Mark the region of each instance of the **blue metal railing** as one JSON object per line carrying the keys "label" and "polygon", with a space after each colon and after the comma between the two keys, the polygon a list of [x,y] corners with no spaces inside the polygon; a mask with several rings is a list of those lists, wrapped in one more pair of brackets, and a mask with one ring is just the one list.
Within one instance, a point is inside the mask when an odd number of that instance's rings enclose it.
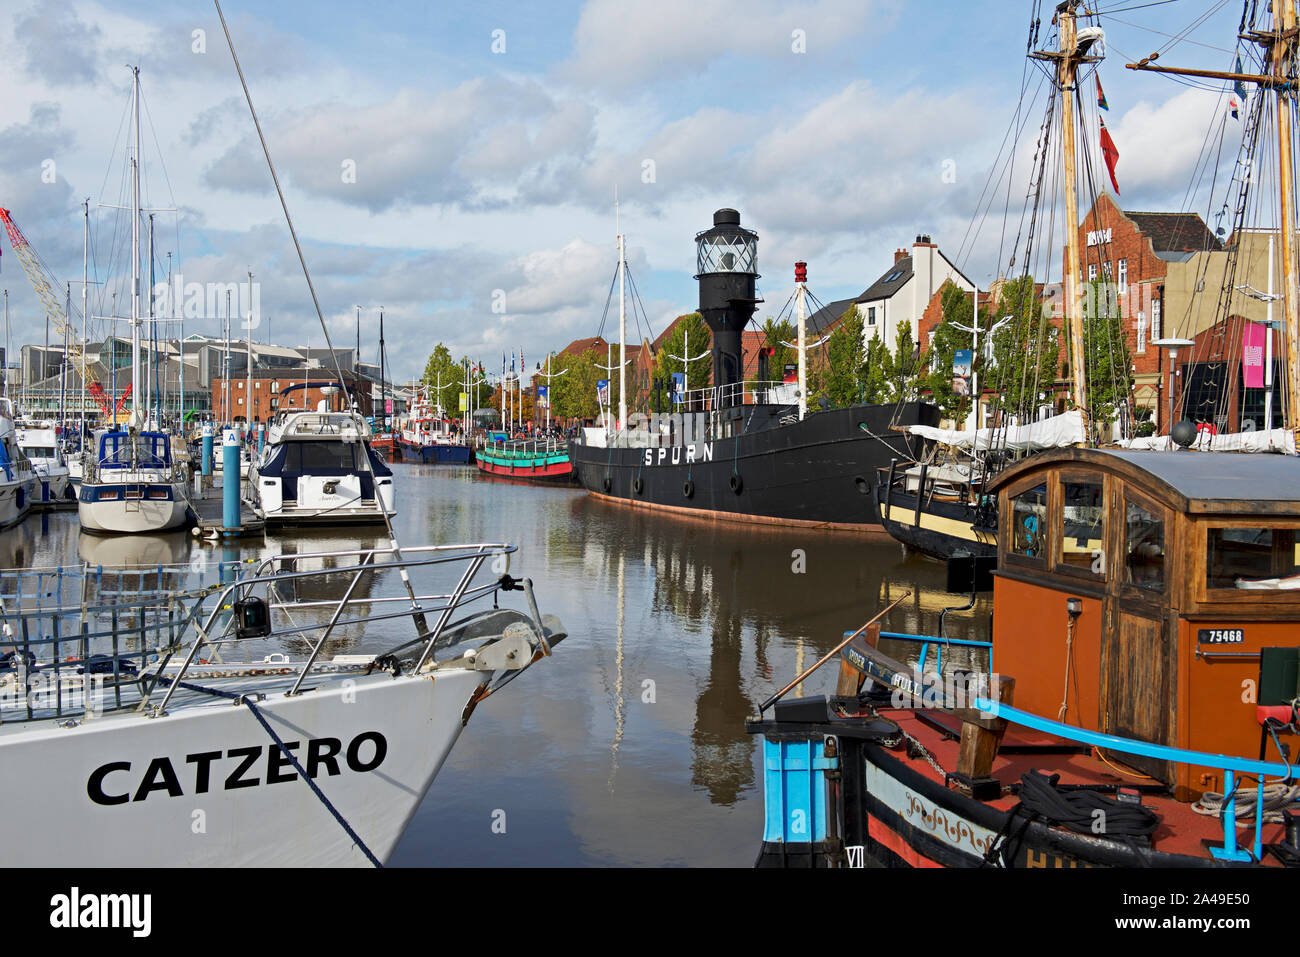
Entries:
{"label": "blue metal railing", "polygon": [[[923,644],[916,670],[924,673],[931,645],[939,646],[935,656],[935,672],[942,673],[943,646],[951,646],[977,648],[987,650],[989,654],[989,666],[991,672],[992,662],[992,642],[961,639],[949,639],[941,637],[892,632],[880,632],[880,638],[907,641]],[[846,631],[845,636],[851,633]]]}
{"label": "blue metal railing", "polygon": [[[1210,849],[1212,856],[1219,860],[1246,861],[1261,859],[1264,788],[1264,775],[1275,775],[1285,782],[1294,779],[1294,769],[1289,765],[1255,759],[1187,750],[1074,727],[986,698],[976,697],[973,706],[984,714],[1056,736],[1112,751],[1196,766],[1214,768],[1225,772],[1223,815],[1224,846]],[[1257,776],[1254,843],[1253,854],[1237,847],[1235,786],[1237,773]]]}

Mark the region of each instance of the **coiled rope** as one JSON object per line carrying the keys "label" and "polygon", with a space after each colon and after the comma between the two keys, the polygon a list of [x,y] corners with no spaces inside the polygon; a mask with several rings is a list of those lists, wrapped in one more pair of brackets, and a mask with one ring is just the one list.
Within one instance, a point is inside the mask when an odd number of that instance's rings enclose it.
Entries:
{"label": "coiled rope", "polygon": [[[1284,820],[1283,813],[1287,806],[1300,800],[1300,785],[1275,784],[1264,785],[1263,821],[1267,823],[1280,823]],[[1258,799],[1258,788],[1235,788],[1234,793],[1237,827],[1253,827]],[[1217,817],[1222,816],[1226,796],[1220,793],[1207,791],[1191,807],[1198,814]]]}

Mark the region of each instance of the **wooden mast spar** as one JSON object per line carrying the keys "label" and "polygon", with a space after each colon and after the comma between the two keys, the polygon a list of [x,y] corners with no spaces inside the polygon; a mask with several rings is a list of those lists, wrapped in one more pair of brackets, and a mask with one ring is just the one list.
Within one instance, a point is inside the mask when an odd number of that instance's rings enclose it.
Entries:
{"label": "wooden mast spar", "polygon": [[1293,134],[1291,111],[1296,95],[1296,81],[1293,75],[1297,49],[1297,16],[1295,0],[1273,0],[1273,29],[1269,31],[1250,31],[1240,36],[1268,50],[1267,59],[1272,72],[1259,74],[1153,66],[1150,62],[1155,56],[1127,65],[1128,69],[1169,74],[1253,83],[1262,88],[1272,89],[1275,95],[1278,142],[1281,259],[1283,272],[1282,299],[1285,331],[1283,344],[1287,373],[1287,428],[1300,432],[1300,324],[1300,278],[1297,274],[1296,255],[1296,211],[1292,201],[1294,190]]}
{"label": "wooden mast spar", "polygon": [[1056,62],[1056,82],[1061,93],[1062,159],[1065,190],[1065,233],[1066,259],[1063,272],[1064,302],[1070,345],[1070,364],[1073,406],[1081,413],[1084,437],[1091,434],[1089,411],[1087,405],[1084,351],[1084,339],[1076,157],[1075,98],[1078,71],[1081,64],[1100,62],[1101,57],[1080,53],[1075,10],[1081,0],[1067,0],[1056,13],[1059,42],[1058,51],[1035,51],[1030,58]]}

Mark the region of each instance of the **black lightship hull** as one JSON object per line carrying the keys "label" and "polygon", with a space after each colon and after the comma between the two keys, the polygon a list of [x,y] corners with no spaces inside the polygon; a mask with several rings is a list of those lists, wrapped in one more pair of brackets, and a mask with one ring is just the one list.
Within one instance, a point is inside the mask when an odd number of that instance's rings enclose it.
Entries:
{"label": "black lightship hull", "polygon": [[570,455],[580,484],[595,495],[623,503],[733,521],[851,529],[879,526],[874,490],[879,468],[887,468],[891,459],[912,459],[919,451],[918,442],[896,428],[913,424],[936,425],[939,411],[925,402],[901,404],[857,406],[809,415],[804,421],[743,432],[736,436],[662,448],[603,448],[571,442]]}

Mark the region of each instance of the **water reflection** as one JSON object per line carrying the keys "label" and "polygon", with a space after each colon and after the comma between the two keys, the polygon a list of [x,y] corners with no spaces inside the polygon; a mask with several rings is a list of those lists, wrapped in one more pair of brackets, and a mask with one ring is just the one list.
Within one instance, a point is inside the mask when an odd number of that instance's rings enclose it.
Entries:
{"label": "water reflection", "polygon": [[[520,546],[509,573],[533,578],[541,611],[559,616],[569,634],[553,656],[480,706],[396,851],[394,865],[750,865],[762,829],[761,754],[742,726],[755,706],[906,589],[915,593],[887,619],[886,629],[936,634],[939,611],[964,599],[944,592],[943,566],[904,555],[895,543],[833,533],[730,525],[654,514],[595,501],[580,490],[543,488],[481,480],[475,470],[395,464],[401,545],[510,541]],[[263,539],[216,546],[163,535],[164,543],[99,538],[84,545],[73,512],[28,522],[0,535],[0,563],[14,567],[82,560],[109,563],[99,550],[142,549],[148,554],[113,557],[112,562],[217,561],[386,545],[383,527],[277,531]],[[415,636],[410,617],[338,629],[323,654],[375,652]],[[374,599],[406,595],[397,575],[370,574],[357,587],[372,615],[395,609]],[[230,655],[254,659],[278,651],[303,656],[314,639],[299,636],[279,645],[240,644]],[[347,582],[312,579],[299,586],[299,599],[337,600]],[[950,616],[955,637],[972,621],[987,629],[987,606]],[[820,695],[834,685],[833,664],[806,681],[803,692]],[[506,834],[491,829],[496,810],[507,812]],[[301,559],[303,571],[347,562]]]}
{"label": "water reflection", "polygon": [[77,537],[77,558],[90,565],[114,569],[132,568],[139,566],[175,565],[189,562],[192,537],[185,531],[160,534],[120,535],[101,535],[80,531]]}

